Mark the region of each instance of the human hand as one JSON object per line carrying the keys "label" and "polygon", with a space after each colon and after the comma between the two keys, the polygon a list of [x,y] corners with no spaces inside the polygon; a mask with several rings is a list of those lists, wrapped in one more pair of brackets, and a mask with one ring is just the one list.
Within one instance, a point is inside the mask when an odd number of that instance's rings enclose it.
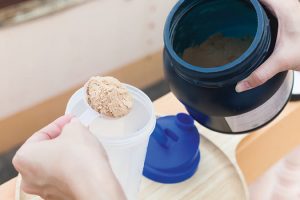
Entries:
{"label": "human hand", "polygon": [[300,54],[299,56],[300,48],[300,4],[298,0],[261,0],[261,2],[269,8],[273,14],[277,17],[279,25],[278,35],[275,48],[273,54],[256,70],[247,78],[239,83],[236,87],[236,92],[242,92],[254,88],[261,85],[270,79],[278,73],[288,70],[295,70],[300,71]]}
{"label": "human hand", "polygon": [[27,193],[41,196],[44,200],[66,200],[105,199],[103,200],[112,199],[125,199],[123,192],[114,175],[109,164],[106,154],[103,148],[96,138],[76,119],[72,119],[68,116],[63,116],[39,131],[26,141],[24,145],[20,148],[13,159],[13,163],[16,169],[22,176],[22,180],[21,189]]}

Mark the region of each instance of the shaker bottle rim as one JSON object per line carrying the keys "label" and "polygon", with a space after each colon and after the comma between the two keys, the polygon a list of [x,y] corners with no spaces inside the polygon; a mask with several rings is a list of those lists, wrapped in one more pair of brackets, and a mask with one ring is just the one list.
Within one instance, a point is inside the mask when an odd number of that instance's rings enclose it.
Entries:
{"label": "shaker bottle rim", "polygon": [[[111,145],[117,145],[115,146],[134,143],[135,141],[139,141],[140,138],[144,138],[146,134],[150,135],[153,131],[155,126],[156,120],[154,108],[153,104],[149,97],[143,92],[137,88],[133,86],[127,84],[123,84],[129,91],[133,96],[135,99],[143,103],[143,107],[145,108],[145,113],[146,111],[148,116],[149,114],[149,118],[145,124],[142,128],[136,131],[129,136],[125,138],[108,138],[102,137],[99,138],[103,143]],[[77,107],[75,106],[80,102],[85,102],[83,88],[80,88],[79,90],[75,92],[68,103],[66,111],[67,115],[68,114],[72,113],[72,110]],[[86,103],[84,103],[85,109],[87,109],[87,112],[84,111],[83,113],[87,113],[91,115],[86,117],[92,119],[85,120],[86,119],[81,119],[82,122],[88,121],[87,127],[90,123],[91,123],[93,118],[94,119],[96,119],[97,115],[93,114],[94,113],[90,111],[92,111],[96,112]],[[76,115],[79,119],[82,117]],[[98,116],[102,116],[99,113]]]}
{"label": "shaker bottle rim", "polygon": [[115,146],[134,143],[136,141],[137,141],[142,138],[145,138],[145,135],[151,135],[155,127],[156,122],[156,118],[153,104],[149,97],[142,91],[139,89],[133,86],[127,84],[123,84],[129,89],[129,92],[135,97],[146,104],[148,105],[144,107],[148,109],[149,115],[150,116],[148,121],[144,127],[138,130],[131,136],[127,138],[120,138],[115,139],[107,138],[99,138],[103,143],[111,145],[117,145]]}

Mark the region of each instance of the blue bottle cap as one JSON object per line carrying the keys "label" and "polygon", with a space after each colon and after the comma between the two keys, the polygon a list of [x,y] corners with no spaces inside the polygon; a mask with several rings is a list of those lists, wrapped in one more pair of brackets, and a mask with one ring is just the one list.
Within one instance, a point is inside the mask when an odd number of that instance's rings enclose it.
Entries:
{"label": "blue bottle cap", "polygon": [[200,152],[199,150],[200,136],[198,131],[194,124],[194,120],[189,115],[182,113],[175,116],[166,116],[157,119],[157,123],[155,129],[150,138],[143,172],[144,176],[154,181],[162,183],[178,183],[186,180],[193,176],[197,169],[200,161]]}

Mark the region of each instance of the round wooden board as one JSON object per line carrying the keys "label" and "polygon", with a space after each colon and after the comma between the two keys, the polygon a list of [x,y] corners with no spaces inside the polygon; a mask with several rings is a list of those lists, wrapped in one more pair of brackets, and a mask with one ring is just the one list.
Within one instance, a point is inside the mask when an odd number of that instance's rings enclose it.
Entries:
{"label": "round wooden board", "polygon": [[[204,199],[207,200],[247,200],[247,193],[243,185],[243,181],[235,167],[225,154],[215,145],[206,138],[202,135],[200,147],[202,156],[198,171],[196,173],[190,180],[177,184],[160,184],[149,180],[143,177],[139,199],[144,200],[194,200]],[[16,200],[42,200],[38,197],[25,194],[20,190],[20,183],[21,177],[18,178]]]}
{"label": "round wooden board", "polygon": [[201,151],[201,159],[198,171],[196,173],[192,178],[182,183],[169,185],[159,184],[151,181],[144,178],[142,182],[140,197],[141,200],[197,200],[201,199],[206,200],[244,200],[248,199],[247,192],[245,189],[243,181],[235,167],[225,154],[215,145],[202,135],[200,147]]}

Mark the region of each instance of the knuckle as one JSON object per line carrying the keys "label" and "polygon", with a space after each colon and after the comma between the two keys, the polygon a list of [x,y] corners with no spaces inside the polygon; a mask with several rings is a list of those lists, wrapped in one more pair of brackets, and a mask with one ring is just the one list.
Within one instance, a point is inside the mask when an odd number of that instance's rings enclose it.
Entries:
{"label": "knuckle", "polygon": [[263,84],[266,80],[265,76],[261,73],[258,72],[260,71],[254,71],[251,77],[251,81],[249,83],[251,87],[255,87],[255,86]]}
{"label": "knuckle", "polygon": [[292,62],[290,62],[294,59],[289,55],[287,54],[283,54],[282,51],[278,51],[274,53],[273,52],[272,58],[277,65],[276,65],[278,69],[278,71],[284,71],[290,69],[294,67]]}
{"label": "knuckle", "polygon": [[35,187],[33,187],[29,184],[23,180],[22,179],[21,186],[21,190],[25,192],[25,193],[32,194],[36,194],[36,190],[33,188]]}
{"label": "knuckle", "polygon": [[20,172],[21,170],[21,166],[25,165],[25,161],[24,154],[20,152],[20,149],[15,155],[12,160],[12,163],[16,170]]}
{"label": "knuckle", "polygon": [[17,154],[13,157],[12,162],[13,166],[19,171],[18,169],[20,165],[20,159],[18,155]]}
{"label": "knuckle", "polygon": [[61,129],[58,124],[54,123],[51,124],[52,127],[51,127],[54,132],[60,132],[61,130]]}

